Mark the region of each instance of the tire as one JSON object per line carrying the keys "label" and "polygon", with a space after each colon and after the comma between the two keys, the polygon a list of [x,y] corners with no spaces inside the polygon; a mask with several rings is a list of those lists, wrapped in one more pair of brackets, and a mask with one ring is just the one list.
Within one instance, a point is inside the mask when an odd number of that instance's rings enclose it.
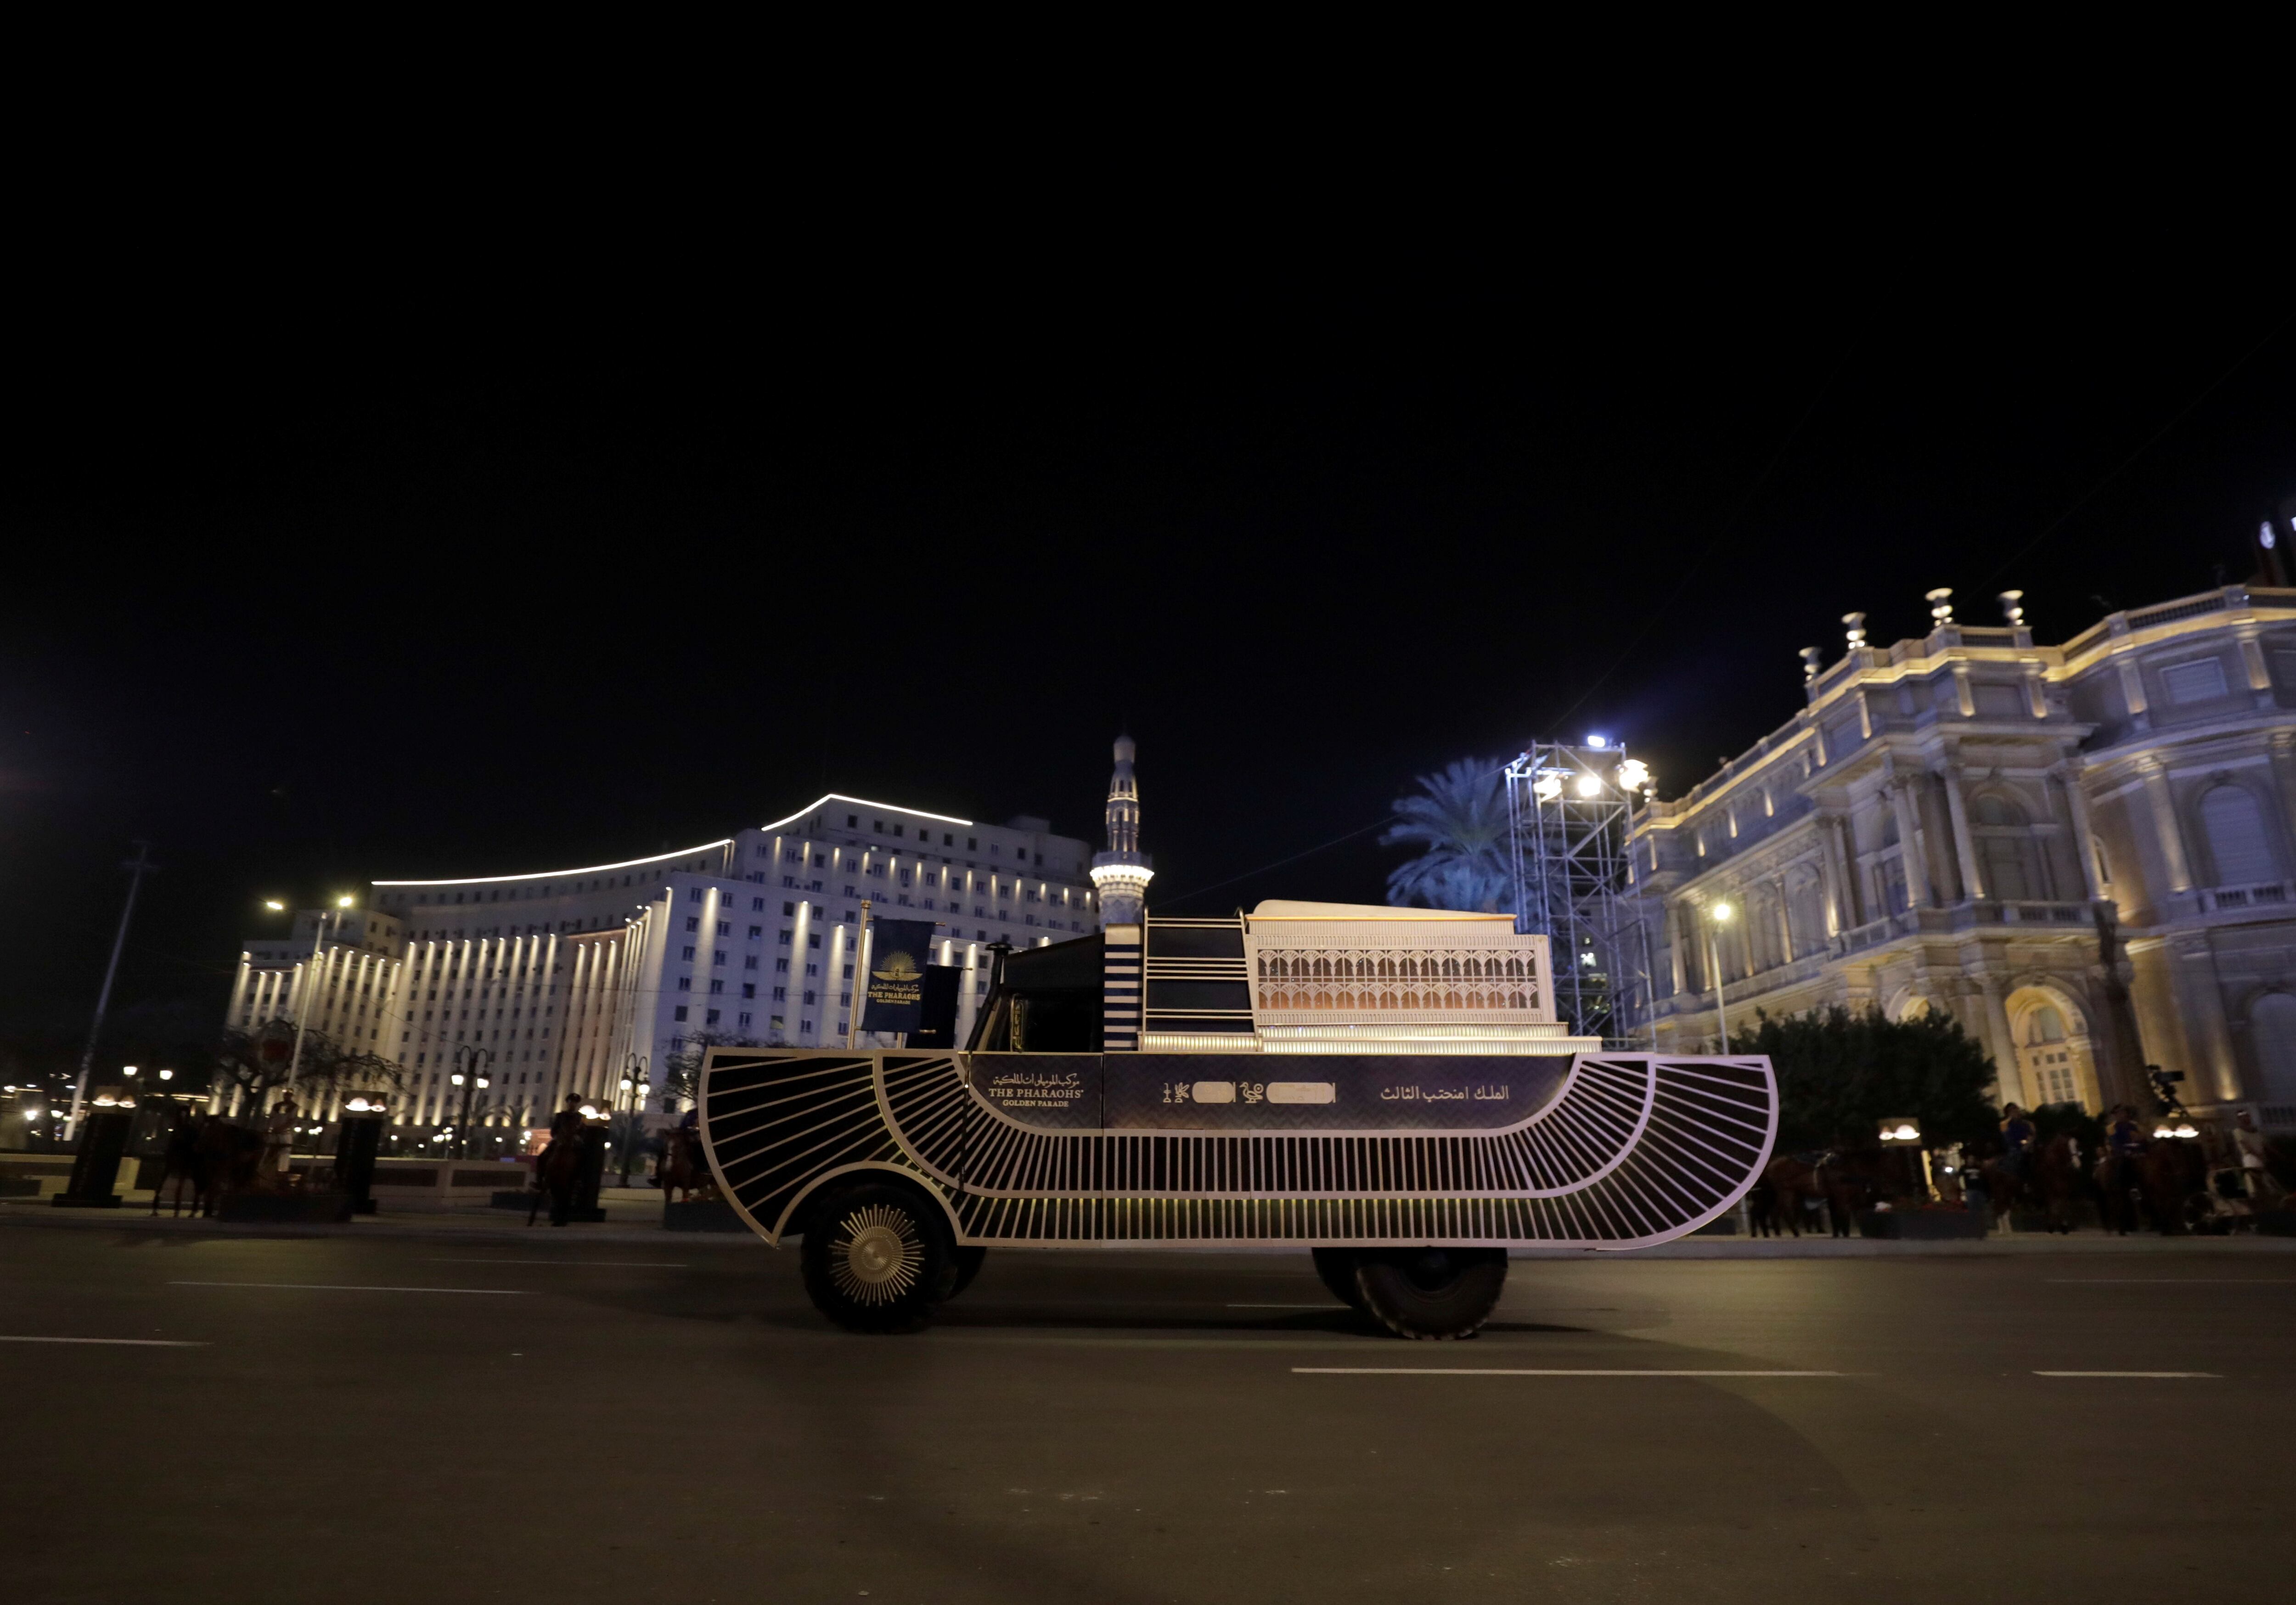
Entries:
{"label": "tire", "polygon": [[1507,1270],[1506,1252],[1500,1248],[1426,1248],[1361,1251],[1356,1267],[1356,1282],[1366,1313],[1397,1335],[1413,1339],[1451,1339],[1471,1337],[1487,1321],[1503,1291]]}
{"label": "tire", "polygon": [[831,1322],[849,1331],[867,1333],[914,1332],[927,1327],[957,1274],[955,1252],[942,1213],[915,1190],[896,1184],[860,1183],[842,1189],[818,1205],[808,1219],[800,1256],[805,1288],[815,1305]]}
{"label": "tire", "polygon": [[985,1260],[986,1251],[985,1246],[956,1247],[952,1253],[947,1285],[941,1295],[942,1301],[955,1298],[965,1291],[978,1274]]}
{"label": "tire", "polygon": [[1329,1291],[1343,1304],[1360,1314],[1370,1314],[1369,1309],[1357,1284],[1356,1273],[1359,1252],[1349,1249],[1319,1248],[1311,1251],[1316,1275]]}

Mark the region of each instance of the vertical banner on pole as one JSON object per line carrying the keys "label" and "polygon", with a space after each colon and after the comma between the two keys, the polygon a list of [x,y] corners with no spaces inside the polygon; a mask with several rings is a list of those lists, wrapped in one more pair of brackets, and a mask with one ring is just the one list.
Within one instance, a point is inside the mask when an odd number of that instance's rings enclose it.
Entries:
{"label": "vertical banner on pole", "polygon": [[871,929],[874,939],[865,969],[861,1029],[914,1034],[922,1023],[922,992],[925,972],[931,962],[935,925],[932,921],[877,920]]}

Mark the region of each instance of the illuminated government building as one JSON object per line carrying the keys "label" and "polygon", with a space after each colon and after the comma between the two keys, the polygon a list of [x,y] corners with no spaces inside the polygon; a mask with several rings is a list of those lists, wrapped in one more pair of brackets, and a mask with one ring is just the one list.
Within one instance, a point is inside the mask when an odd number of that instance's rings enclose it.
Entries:
{"label": "illuminated government building", "polygon": [[438,1124],[459,1114],[461,1095],[450,1082],[458,1050],[486,1052],[488,1125],[543,1125],[567,1092],[604,1100],[641,1061],[659,1113],[676,1112],[661,1087],[666,1060],[709,1039],[809,1047],[841,1041],[850,1026],[860,902],[870,899],[873,916],[939,923],[939,962],[961,967],[960,1034],[988,987],[986,947],[999,940],[1024,948],[1084,936],[1099,929],[1086,843],[1052,833],[1047,821],[1022,816],[999,827],[831,793],[786,818],[690,849],[577,869],[430,880],[374,880],[366,907],[298,913],[291,934],[246,942],[226,1024],[244,1032],[274,1019],[304,1019],[351,1051],[370,1050],[402,1066],[407,1079],[393,1111],[401,1126]]}
{"label": "illuminated government building", "polygon": [[2296,590],[2235,585],[2108,617],[2060,645],[2038,645],[2013,592],[1997,626],[1956,622],[1948,591],[1933,592],[1931,633],[1886,647],[1868,643],[1854,613],[1843,656],[1806,652],[1806,707],[1678,801],[1652,803],[1630,832],[1638,916],[1654,995],[1639,1027],[1660,1050],[1690,1050],[1716,1039],[1718,979],[1732,1030],[1834,1003],[1906,1015],[1948,1011],[1994,1058],[2004,1100],[2145,1107],[2144,1066],[2185,1071],[2183,1096],[2194,1109],[2250,1103],[2276,1128],[2296,1127]]}

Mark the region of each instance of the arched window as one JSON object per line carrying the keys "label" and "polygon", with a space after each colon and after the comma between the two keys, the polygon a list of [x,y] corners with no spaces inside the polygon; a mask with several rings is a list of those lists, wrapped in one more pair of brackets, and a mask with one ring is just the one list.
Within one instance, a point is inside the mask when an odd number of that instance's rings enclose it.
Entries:
{"label": "arched window", "polygon": [[2263,1101],[2281,1104],[2296,1104],[2296,995],[2275,992],[2258,999],[2250,1011],[2251,1030],[2262,1083]]}
{"label": "arched window", "polygon": [[1972,823],[1980,826],[2011,827],[2024,827],[2029,822],[2024,810],[2012,799],[1997,794],[1985,794],[1975,799],[1972,808]]}
{"label": "arched window", "polygon": [[2067,1035],[2062,1012],[2054,1005],[2045,1004],[2032,1011],[2026,1021],[2025,1045],[2035,1046],[2062,1042]]}
{"label": "arched window", "polygon": [[1400,1006],[1406,1010],[1416,1009],[1420,1007],[1419,995],[1414,991],[1406,991],[1402,994]]}
{"label": "arched window", "polygon": [[2264,1102],[2270,1104],[2296,1104],[2296,997],[2283,992],[2267,992],[2248,1006],[2248,1036],[2257,1046],[2257,1070],[2264,1078]]}
{"label": "arched window", "polygon": [[2253,794],[2244,788],[2226,782],[2212,788],[2201,798],[2199,815],[2210,860],[2214,887],[2245,886],[2279,880],[2260,808]]}

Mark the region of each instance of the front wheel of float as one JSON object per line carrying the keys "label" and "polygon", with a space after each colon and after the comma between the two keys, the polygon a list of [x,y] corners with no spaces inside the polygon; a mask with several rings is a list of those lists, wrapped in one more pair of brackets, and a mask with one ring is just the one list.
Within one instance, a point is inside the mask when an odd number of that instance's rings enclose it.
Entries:
{"label": "front wheel of float", "polygon": [[816,1207],[802,1234],[801,1265],[806,1290],[817,1308],[834,1323],[849,1331],[868,1333],[912,1332],[924,1329],[955,1284],[958,1272],[955,1251],[943,1213],[914,1188],[891,1183],[861,1183],[842,1188]]}
{"label": "front wheel of float", "polygon": [[1488,1319],[1501,1296],[1508,1270],[1505,1249],[1423,1247],[1358,1251],[1355,1270],[1356,1285],[1365,1311],[1396,1335],[1416,1339],[1447,1339],[1471,1337]]}

